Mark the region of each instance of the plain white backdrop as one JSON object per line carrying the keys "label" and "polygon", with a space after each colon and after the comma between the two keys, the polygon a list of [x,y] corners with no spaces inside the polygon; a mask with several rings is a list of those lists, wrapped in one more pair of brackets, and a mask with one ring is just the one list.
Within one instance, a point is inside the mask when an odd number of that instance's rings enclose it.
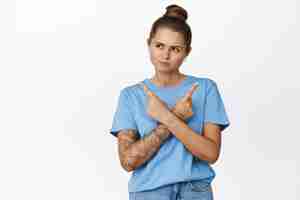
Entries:
{"label": "plain white backdrop", "polygon": [[130,175],[122,169],[118,161],[116,139],[109,132],[119,93],[122,88],[152,76],[154,71],[149,59],[146,42],[152,23],[165,12],[165,6],[176,2],[190,12],[188,21],[193,31],[192,52],[180,68],[183,73],[210,78],[217,81],[231,124],[223,133],[222,153],[217,163],[213,165],[217,175],[213,183],[214,195],[216,200],[286,199],[291,200],[299,199],[300,181],[299,133],[300,91],[299,69],[300,65],[299,54],[300,50],[299,5],[295,0],[277,1],[260,0],[198,1],[119,1],[75,0],[46,1],[22,0],[10,1],[0,1],[0,199],[7,200],[29,199],[34,200],[85,200],[108,199],[121,200],[128,199],[127,184]]}

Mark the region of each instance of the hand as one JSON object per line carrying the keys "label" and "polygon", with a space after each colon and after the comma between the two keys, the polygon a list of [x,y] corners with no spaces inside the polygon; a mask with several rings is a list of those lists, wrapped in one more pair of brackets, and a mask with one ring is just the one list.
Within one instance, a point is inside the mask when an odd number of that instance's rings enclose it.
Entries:
{"label": "hand", "polygon": [[195,83],[186,94],[183,98],[180,99],[172,109],[172,111],[176,116],[185,121],[193,115],[192,106],[192,95],[197,88],[198,87],[198,83]]}
{"label": "hand", "polygon": [[141,83],[142,86],[148,98],[148,102],[146,110],[147,114],[151,117],[159,121],[160,122],[164,122],[165,117],[171,112],[168,108],[168,107],[164,102],[160,100],[158,96],[156,96],[153,92],[149,90],[145,84]]}

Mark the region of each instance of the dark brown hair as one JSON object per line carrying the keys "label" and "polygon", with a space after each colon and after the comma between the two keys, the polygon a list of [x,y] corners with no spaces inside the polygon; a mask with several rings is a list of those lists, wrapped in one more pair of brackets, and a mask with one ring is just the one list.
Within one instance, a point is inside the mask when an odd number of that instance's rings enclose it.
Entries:
{"label": "dark brown hair", "polygon": [[168,28],[183,35],[186,47],[186,51],[189,52],[191,45],[192,35],[190,26],[186,23],[186,21],[188,17],[187,11],[178,5],[173,4],[166,7],[166,13],[161,17],[156,20],[153,24],[150,32],[149,43],[150,44],[152,39],[155,35],[158,29],[161,28]]}

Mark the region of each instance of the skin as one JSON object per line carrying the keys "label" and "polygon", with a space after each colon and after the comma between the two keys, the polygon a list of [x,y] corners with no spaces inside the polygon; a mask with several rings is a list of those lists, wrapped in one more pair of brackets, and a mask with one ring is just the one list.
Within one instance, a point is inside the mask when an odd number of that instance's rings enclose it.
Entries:
{"label": "skin", "polygon": [[152,158],[166,139],[169,137],[170,133],[168,129],[163,125],[160,125],[156,128],[148,135],[145,138],[138,140],[137,134],[135,130],[123,130],[119,132],[118,137],[118,149],[121,166],[128,172],[132,171],[139,167]]}
{"label": "skin", "polygon": [[208,163],[212,164],[216,162],[220,153],[221,139],[220,129],[219,126],[212,123],[205,123],[203,135],[200,135],[192,129],[183,121],[170,111],[163,101],[162,101],[144,85],[144,89],[148,96],[147,114],[153,118],[157,120],[166,126],[171,133],[184,144],[184,145],[193,155],[202,160],[206,160]]}
{"label": "skin", "polygon": [[[219,126],[211,123],[205,123],[202,136],[195,132],[186,124],[185,120],[193,114],[191,96],[197,86],[193,86],[187,94],[176,103],[175,107],[169,110],[166,104],[160,99],[144,85],[142,85],[145,92],[148,98],[148,103],[146,108],[147,114],[160,123],[152,132],[142,139],[138,139],[137,134],[134,130],[123,130],[118,133],[118,148],[120,161],[122,166],[126,171],[130,171],[134,170],[152,158],[159,149],[162,144],[172,135],[179,139],[190,152],[195,156],[212,164],[216,162],[220,153],[221,137]],[[155,74],[151,81],[159,87],[173,86],[179,84],[186,76],[178,71],[184,59],[190,54],[191,48],[186,47],[183,36],[179,33],[167,28],[159,28],[154,37],[147,40],[150,57],[150,59],[155,68]]]}
{"label": "skin", "polygon": [[150,55],[150,59],[155,69],[155,73],[154,77],[152,77],[151,81],[158,86],[162,87],[176,85],[183,80],[186,76],[178,71],[181,65],[190,52],[192,47],[186,47],[183,37],[181,33],[175,32],[167,28],[159,28],[155,35],[152,39],[148,39],[148,50]]}
{"label": "skin", "polygon": [[[152,130],[150,134],[139,140],[138,139],[137,134],[135,130],[123,130],[118,133],[118,151],[121,165],[125,170],[129,172],[134,170],[139,167],[152,158],[159,149],[162,144],[172,135],[166,126],[160,123],[157,127]],[[193,115],[192,106],[192,95],[198,86],[197,85],[193,85],[186,95],[177,102],[172,110],[172,112],[182,120],[186,120]]]}

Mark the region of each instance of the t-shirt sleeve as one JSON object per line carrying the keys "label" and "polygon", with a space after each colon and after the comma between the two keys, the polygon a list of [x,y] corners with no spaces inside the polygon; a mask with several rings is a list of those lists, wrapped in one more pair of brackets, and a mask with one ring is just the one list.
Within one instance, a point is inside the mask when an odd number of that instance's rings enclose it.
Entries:
{"label": "t-shirt sleeve", "polygon": [[225,109],[223,101],[217,86],[215,82],[212,80],[210,80],[208,86],[206,99],[205,104],[204,123],[206,122],[210,122],[219,125],[222,131],[229,126],[230,123]]}
{"label": "t-shirt sleeve", "polygon": [[110,129],[110,133],[115,136],[117,137],[118,132],[123,129],[135,129],[136,131],[137,127],[134,118],[133,112],[131,109],[129,96],[126,89],[122,89],[120,93],[116,110],[114,114],[113,119],[112,128]]}

